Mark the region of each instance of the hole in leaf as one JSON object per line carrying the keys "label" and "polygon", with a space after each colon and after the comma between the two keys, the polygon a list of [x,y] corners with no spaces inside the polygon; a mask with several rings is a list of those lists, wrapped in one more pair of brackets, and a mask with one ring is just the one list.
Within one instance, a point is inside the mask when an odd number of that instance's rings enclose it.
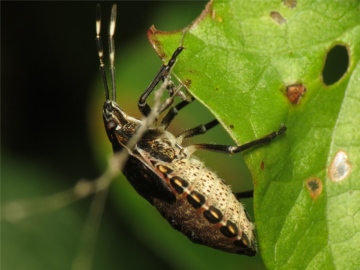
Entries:
{"label": "hole in leaf", "polygon": [[348,51],[346,47],[342,45],[336,45],[327,53],[324,68],[322,74],[323,78],[323,82],[328,86],[333,84],[337,82],[346,72],[348,68],[349,64],[349,58]]}
{"label": "hole in leaf", "polygon": [[334,182],[339,182],[343,180],[347,177],[348,177],[351,171],[351,166],[349,162],[348,156],[346,152],[342,150],[339,150],[335,155],[328,169],[328,175],[330,179]]}

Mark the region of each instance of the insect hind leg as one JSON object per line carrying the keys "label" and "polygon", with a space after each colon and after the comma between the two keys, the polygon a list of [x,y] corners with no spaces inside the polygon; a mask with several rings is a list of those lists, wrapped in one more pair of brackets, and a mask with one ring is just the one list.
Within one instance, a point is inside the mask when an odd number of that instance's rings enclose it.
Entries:
{"label": "insect hind leg", "polygon": [[274,139],[285,132],[287,128],[286,127],[285,125],[281,125],[281,126],[278,131],[275,131],[260,138],[249,142],[239,146],[220,145],[214,144],[197,144],[190,146],[196,149],[199,149],[212,151],[229,154],[233,154],[241,152],[262,144],[269,143]]}

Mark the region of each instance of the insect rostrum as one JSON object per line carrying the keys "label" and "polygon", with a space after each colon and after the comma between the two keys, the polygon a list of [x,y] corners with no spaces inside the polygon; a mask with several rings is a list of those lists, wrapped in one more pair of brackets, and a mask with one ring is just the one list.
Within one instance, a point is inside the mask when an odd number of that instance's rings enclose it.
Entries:
{"label": "insect rostrum", "polygon": [[173,227],[189,237],[193,242],[205,245],[228,252],[254,256],[256,252],[256,241],[254,233],[254,226],[244,208],[227,184],[193,155],[194,151],[199,149],[215,151],[226,153],[237,153],[263,143],[269,142],[286,130],[285,126],[261,138],[240,146],[234,146],[203,144],[190,145],[186,147],[182,146],[183,139],[204,133],[218,124],[217,119],[208,123],[183,132],[176,136],[167,130],[168,126],[181,109],[191,102],[191,100],[183,100],[175,106],[168,109],[181,89],[169,81],[169,76],[178,56],[182,52],[183,47],[178,47],[167,64],[162,66],[152,82],[139,99],[138,108],[145,118],[151,112],[151,108],[145,101],[159,83],[163,82],[169,91],[169,98],[158,109],[156,113],[160,114],[167,110],[167,114],[160,120],[154,121],[133,147],[128,147],[128,142],[136,133],[139,128],[144,122],[126,114],[116,102],[115,97],[114,36],[116,16],[116,4],[112,9],[110,24],[109,46],[110,54],[110,67],[112,87],[111,95],[107,83],[100,32],[100,8],[98,4],[97,8],[96,31],[96,40],[100,62],[100,68],[104,83],[106,100],[103,106],[103,118],[106,131],[114,152],[127,151],[129,155],[122,171],[137,192],[157,208]]}

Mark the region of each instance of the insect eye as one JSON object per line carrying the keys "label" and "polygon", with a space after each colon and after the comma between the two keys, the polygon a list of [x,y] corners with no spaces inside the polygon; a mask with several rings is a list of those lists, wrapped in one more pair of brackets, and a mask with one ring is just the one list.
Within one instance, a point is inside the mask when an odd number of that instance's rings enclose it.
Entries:
{"label": "insect eye", "polygon": [[116,121],[112,120],[108,121],[105,126],[105,127],[107,131],[112,131],[116,129],[118,125],[118,123]]}

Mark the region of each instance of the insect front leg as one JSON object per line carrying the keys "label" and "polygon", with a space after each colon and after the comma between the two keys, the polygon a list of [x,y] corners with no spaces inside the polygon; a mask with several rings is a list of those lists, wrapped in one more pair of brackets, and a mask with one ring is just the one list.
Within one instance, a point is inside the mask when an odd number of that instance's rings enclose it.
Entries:
{"label": "insect front leg", "polygon": [[[143,116],[147,116],[150,112],[151,110],[150,106],[146,103],[146,100],[155,88],[156,86],[160,81],[160,80],[164,81],[166,77],[168,77],[171,70],[176,61],[177,56],[182,52],[183,48],[182,46],[179,46],[175,51],[170,59],[166,65],[162,65],[162,66],[157,74],[153,80],[142,95],[141,96],[138,102],[138,107]],[[173,84],[169,83],[169,88],[174,87]],[[172,92],[170,88],[170,90],[170,95]]]}

